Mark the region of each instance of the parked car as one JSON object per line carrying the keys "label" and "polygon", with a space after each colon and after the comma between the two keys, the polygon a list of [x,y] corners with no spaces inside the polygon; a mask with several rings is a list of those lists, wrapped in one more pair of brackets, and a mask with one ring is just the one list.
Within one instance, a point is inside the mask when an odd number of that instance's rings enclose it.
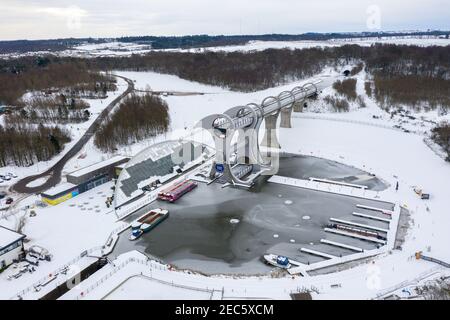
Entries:
{"label": "parked car", "polygon": [[7,175],[5,175],[4,177],[3,175],[3,180],[8,181],[12,180],[11,179],[11,177]]}
{"label": "parked car", "polygon": [[0,193],[0,199],[2,199],[6,197],[7,193],[3,191],[1,192]]}
{"label": "parked car", "polygon": [[8,205],[12,204],[14,200],[12,200],[14,199],[10,197],[8,198],[7,198],[5,203]]}

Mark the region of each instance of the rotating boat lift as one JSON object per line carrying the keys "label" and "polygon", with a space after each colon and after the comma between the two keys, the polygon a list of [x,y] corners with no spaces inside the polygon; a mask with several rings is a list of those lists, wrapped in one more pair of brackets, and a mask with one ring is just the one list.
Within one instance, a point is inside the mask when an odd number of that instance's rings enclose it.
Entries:
{"label": "rotating boat lift", "polygon": [[[197,125],[211,133],[214,140],[216,151],[214,162],[211,168],[210,179],[216,178],[217,174],[222,174],[221,178],[229,185],[248,187],[252,186],[256,178],[263,174],[271,174],[278,157],[272,159],[270,150],[275,150],[280,148],[276,131],[278,118],[281,113],[281,120],[280,127],[285,128],[291,128],[291,117],[292,111],[301,111],[305,99],[315,96],[319,93],[317,86],[321,80],[294,87],[291,91],[283,91],[277,96],[271,96],[264,99],[260,105],[253,103],[242,106],[237,106],[229,109],[222,114],[212,114],[202,119]],[[265,131],[261,145],[267,148],[268,153],[264,157],[260,151],[259,130],[263,120],[265,120]],[[241,178],[253,170],[253,166],[257,167],[256,173],[251,175],[245,180]],[[238,132],[237,143],[232,145],[232,140]],[[236,165],[232,159],[232,155],[236,155]],[[242,168],[237,168],[240,164]]]}

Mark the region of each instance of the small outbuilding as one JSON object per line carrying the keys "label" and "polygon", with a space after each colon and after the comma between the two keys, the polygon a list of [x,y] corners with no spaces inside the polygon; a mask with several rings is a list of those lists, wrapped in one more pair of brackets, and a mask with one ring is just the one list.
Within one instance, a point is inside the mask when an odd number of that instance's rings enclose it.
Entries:
{"label": "small outbuilding", "polygon": [[23,258],[24,254],[23,241],[26,236],[22,234],[7,228],[0,226],[0,270],[3,270],[14,262],[19,260]]}

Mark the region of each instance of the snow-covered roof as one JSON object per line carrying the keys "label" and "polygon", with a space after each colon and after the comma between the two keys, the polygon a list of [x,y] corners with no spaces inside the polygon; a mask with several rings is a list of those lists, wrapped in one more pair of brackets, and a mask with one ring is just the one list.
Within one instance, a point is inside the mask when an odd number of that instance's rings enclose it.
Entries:
{"label": "snow-covered roof", "polygon": [[73,188],[78,187],[74,184],[70,183],[63,183],[47,190],[41,194],[43,194],[49,196],[54,196],[60,193]]}
{"label": "snow-covered roof", "polygon": [[128,158],[124,156],[115,156],[107,160],[100,162],[94,164],[81,169],[75,171],[69,174],[71,176],[76,177],[80,177],[91,172],[102,168],[124,160],[127,160]]}
{"label": "snow-covered roof", "polygon": [[2,226],[0,226],[0,250],[26,237],[22,234],[6,228]]}

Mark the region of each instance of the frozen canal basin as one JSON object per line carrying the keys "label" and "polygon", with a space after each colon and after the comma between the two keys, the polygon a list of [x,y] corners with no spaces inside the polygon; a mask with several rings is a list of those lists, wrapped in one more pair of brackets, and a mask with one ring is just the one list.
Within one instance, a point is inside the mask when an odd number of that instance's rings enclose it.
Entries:
{"label": "frozen canal basin", "polygon": [[[135,249],[157,257],[180,268],[185,268],[209,274],[257,274],[269,272],[272,268],[261,262],[261,256],[267,253],[281,254],[306,264],[321,261],[325,258],[299,251],[303,248],[311,249],[337,256],[343,256],[354,253],[350,250],[320,243],[321,238],[343,243],[366,250],[375,248],[378,244],[328,233],[323,230],[330,222],[331,217],[387,229],[390,225],[386,222],[366,219],[352,215],[354,211],[375,215],[376,213],[357,208],[358,204],[393,210],[393,204],[384,202],[369,200],[269,183],[262,178],[251,191],[232,188],[223,188],[218,182],[208,185],[200,183],[197,188],[173,204],[157,201],[128,218],[127,221],[131,221],[149,209],[160,207],[169,209],[170,217],[149,233],[134,242],[128,241],[129,231],[122,234],[113,254],[114,256]],[[334,178],[342,166],[341,176],[361,175],[361,171],[342,165],[329,165],[327,160],[308,157],[289,157],[292,176],[296,178],[302,169],[298,169],[306,162],[312,164],[312,160],[320,162],[315,167],[325,166],[332,167],[333,177],[324,174],[323,178]],[[374,180],[379,187],[383,184],[378,180]]]}

